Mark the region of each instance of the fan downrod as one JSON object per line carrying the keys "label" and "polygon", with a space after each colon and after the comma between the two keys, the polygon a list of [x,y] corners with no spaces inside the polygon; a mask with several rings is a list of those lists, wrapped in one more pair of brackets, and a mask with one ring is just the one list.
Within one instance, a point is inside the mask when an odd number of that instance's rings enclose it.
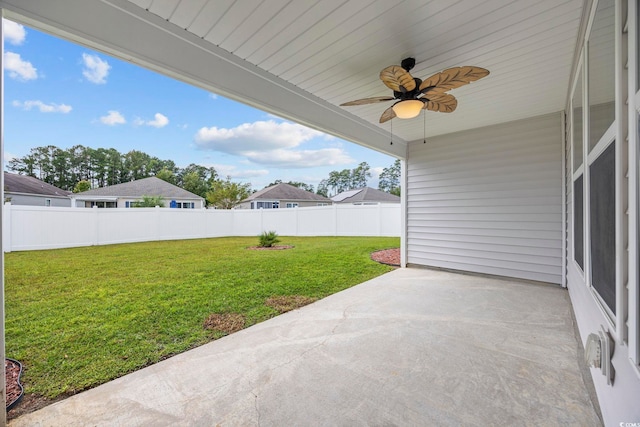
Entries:
{"label": "fan downrod", "polygon": [[415,58],[409,57],[410,58],[406,58],[401,61],[401,67],[408,72],[409,71],[414,68],[416,62]]}

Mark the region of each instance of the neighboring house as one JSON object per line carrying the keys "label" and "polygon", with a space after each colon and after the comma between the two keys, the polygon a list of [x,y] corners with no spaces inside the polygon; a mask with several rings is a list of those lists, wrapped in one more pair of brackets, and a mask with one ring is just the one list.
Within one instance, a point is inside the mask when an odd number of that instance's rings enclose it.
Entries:
{"label": "neighboring house", "polygon": [[363,188],[345,191],[330,198],[333,202],[341,204],[366,205],[374,205],[384,203],[401,203],[401,197],[386,192],[369,187],[365,187]]}
{"label": "neighboring house", "polygon": [[[4,16],[151,69],[161,73],[402,160],[402,211],[401,264],[531,280],[564,286],[570,298],[581,345],[606,334],[613,340],[597,354],[611,355],[616,378],[611,383],[598,366],[589,370],[605,425],[637,424],[640,419],[640,81],[640,5],[637,0],[591,0],[388,2],[343,1],[336,10],[333,2],[317,2],[303,14],[304,2],[282,2],[280,8],[246,8],[236,0],[220,20],[215,0],[170,2],[144,0],[0,0]],[[391,108],[393,92],[378,79],[381,70],[400,61],[411,53],[417,61],[411,75],[426,82],[449,81],[466,65],[485,67],[492,73],[482,80],[451,90],[460,105],[451,113],[434,112],[454,101],[425,87],[423,116],[408,120],[379,121],[397,113]],[[333,149],[281,151],[301,165],[313,163]],[[526,313],[510,313],[507,300],[504,312],[486,316],[510,316],[515,325],[529,321]],[[543,348],[531,357],[540,360],[540,379],[550,374]],[[566,312],[548,321],[550,330],[564,326]],[[373,105],[340,106],[359,98],[369,98]],[[386,77],[397,88],[407,75],[399,69],[398,78]],[[514,327],[496,340],[508,341],[518,330]],[[273,158],[273,145],[265,145],[265,158]],[[501,378],[508,389],[519,378]],[[251,152],[260,157],[259,143]],[[526,423],[526,407],[519,421]]]}
{"label": "neighboring house", "polygon": [[238,208],[245,209],[269,209],[321,206],[332,205],[332,200],[316,194],[285,183],[280,183],[261,190],[253,194],[241,202]]}
{"label": "neighboring house", "polygon": [[145,196],[161,196],[164,200],[164,206],[160,207],[188,209],[201,209],[205,207],[205,203],[204,199],[197,195],[167,182],[156,177],[151,177],[120,184],[90,190],[80,193],[76,193],[71,196],[74,201],[73,206],[90,208],[96,206],[100,208],[125,208],[134,207],[135,202],[139,201]]}
{"label": "neighboring house", "polygon": [[70,192],[66,191],[33,177],[5,172],[4,175],[4,193],[5,201],[9,201],[13,205],[42,206],[67,207],[71,206]]}

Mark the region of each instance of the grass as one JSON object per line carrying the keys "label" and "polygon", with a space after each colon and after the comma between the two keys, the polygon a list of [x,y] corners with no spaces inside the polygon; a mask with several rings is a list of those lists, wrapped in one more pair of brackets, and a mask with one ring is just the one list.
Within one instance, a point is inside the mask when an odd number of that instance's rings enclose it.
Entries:
{"label": "grass", "polygon": [[5,255],[6,349],[7,356],[20,360],[26,368],[22,378],[27,392],[54,398],[93,387],[173,355],[223,336],[223,332],[203,325],[212,314],[232,314],[242,316],[247,327],[279,314],[278,310],[265,305],[268,298],[293,295],[318,299],[355,285],[391,270],[391,268],[371,261],[369,256],[372,251],[399,246],[398,238],[359,238],[325,237],[304,238],[282,237],[283,243],[296,246],[291,250],[257,251],[245,249],[256,244],[256,239],[251,237],[173,241],[10,253]]}

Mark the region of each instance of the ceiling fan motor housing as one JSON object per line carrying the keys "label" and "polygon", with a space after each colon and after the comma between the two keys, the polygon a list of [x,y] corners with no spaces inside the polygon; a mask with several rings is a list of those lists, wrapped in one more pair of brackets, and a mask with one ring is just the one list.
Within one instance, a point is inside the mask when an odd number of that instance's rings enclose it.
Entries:
{"label": "ceiling fan motor housing", "polygon": [[416,99],[420,92],[419,88],[422,82],[422,80],[418,78],[414,78],[415,88],[411,91],[406,91],[403,85],[399,87],[405,91],[397,92],[399,91],[394,91],[394,98],[401,100]]}

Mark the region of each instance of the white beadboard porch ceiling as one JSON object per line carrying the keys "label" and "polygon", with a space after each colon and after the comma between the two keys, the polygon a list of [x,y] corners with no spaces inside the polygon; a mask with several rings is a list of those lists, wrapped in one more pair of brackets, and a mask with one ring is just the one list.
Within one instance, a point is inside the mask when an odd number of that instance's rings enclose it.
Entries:
{"label": "white beadboard porch ceiling", "polygon": [[[562,110],[565,104],[583,7],[583,0],[305,0],[110,0],[58,1],[52,3],[72,5],[64,17],[46,0],[0,0],[0,4],[19,20],[141,64],[155,63],[154,69],[197,84],[187,68],[160,66],[154,61],[145,62],[145,52],[130,52],[116,42],[118,32],[128,32],[131,41],[137,37],[137,25],[153,26],[193,44],[195,39],[203,46],[228,54],[225,58],[239,70],[256,70],[262,81],[254,87],[236,93],[227,86],[216,87],[216,69],[211,69],[211,81],[201,86],[351,140],[359,140],[348,132],[341,132],[342,124],[333,122],[346,119],[364,131],[364,140],[356,141],[395,155],[403,155],[405,141],[423,140],[423,116],[409,120],[393,119],[393,132],[401,147],[388,147],[390,123],[378,124],[379,116],[392,102],[355,107],[338,107],[342,103],[354,99],[392,94],[378,78],[380,70],[409,56],[416,58],[416,67],[410,72],[416,77],[425,78],[450,66],[473,65],[488,68],[491,73],[487,78],[450,92],[459,100],[458,109],[450,114],[426,111],[426,137],[435,136],[505,122]],[[297,117],[297,105],[287,110],[260,93],[279,87],[295,92],[299,102],[324,105],[328,113]],[[135,18],[138,24],[129,26],[126,19],[109,22],[117,13]],[[89,16],[88,4],[94,4],[99,17]],[[155,47],[149,46],[149,57],[153,57]],[[178,51],[164,54],[180,56]]]}

